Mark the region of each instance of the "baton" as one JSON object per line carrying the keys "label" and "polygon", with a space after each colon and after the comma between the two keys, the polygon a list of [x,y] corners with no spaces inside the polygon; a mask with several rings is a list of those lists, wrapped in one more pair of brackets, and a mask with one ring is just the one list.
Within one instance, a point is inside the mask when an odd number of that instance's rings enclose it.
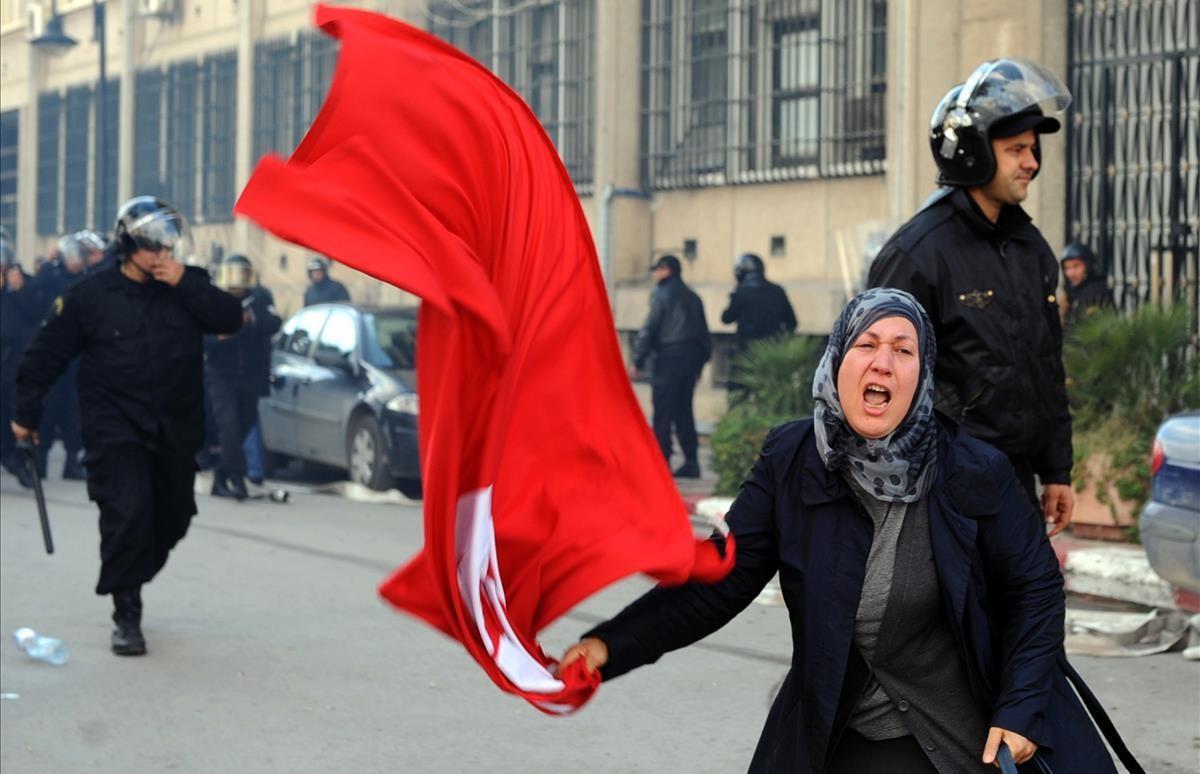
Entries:
{"label": "baton", "polygon": [[47,554],[53,554],[54,550],[47,510],[41,479],[37,464],[36,447],[31,441],[26,440],[18,442],[17,447],[26,452],[28,470],[33,487],[39,515],[44,545]]}

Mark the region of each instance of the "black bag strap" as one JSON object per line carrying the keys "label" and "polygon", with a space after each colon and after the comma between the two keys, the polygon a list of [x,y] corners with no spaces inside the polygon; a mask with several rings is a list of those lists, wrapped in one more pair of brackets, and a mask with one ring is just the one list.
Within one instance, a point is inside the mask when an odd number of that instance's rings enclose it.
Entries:
{"label": "black bag strap", "polygon": [[1145,774],[1145,771],[1128,748],[1101,703],[1067,659],[1064,651],[1059,651],[1058,664],[1080,697],[1088,712],[1108,743],[1130,774]]}

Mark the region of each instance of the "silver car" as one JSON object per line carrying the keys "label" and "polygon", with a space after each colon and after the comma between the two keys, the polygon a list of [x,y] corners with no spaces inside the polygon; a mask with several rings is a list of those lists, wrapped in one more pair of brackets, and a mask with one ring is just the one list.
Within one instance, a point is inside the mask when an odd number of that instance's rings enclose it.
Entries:
{"label": "silver car", "polygon": [[1150,500],[1141,513],[1140,533],[1150,564],[1158,575],[1175,586],[1193,594],[1200,594],[1200,410],[1171,417],[1160,426],[1154,441],[1151,464],[1152,487]]}
{"label": "silver car", "polygon": [[300,310],[285,323],[275,338],[272,354],[269,395],[260,400],[259,412],[264,448],[278,460],[295,458],[347,470],[350,479],[376,490],[397,488],[410,497],[421,497],[421,478],[418,454],[418,402],[415,367],[416,308],[359,307],[346,303],[313,305]]}

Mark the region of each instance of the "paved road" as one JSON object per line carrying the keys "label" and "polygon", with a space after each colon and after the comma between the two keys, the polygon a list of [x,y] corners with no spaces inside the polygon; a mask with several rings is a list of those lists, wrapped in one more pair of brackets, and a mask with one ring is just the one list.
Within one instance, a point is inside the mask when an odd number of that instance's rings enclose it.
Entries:
{"label": "paved road", "polygon": [[[20,697],[0,702],[0,768],[7,774],[54,772],[575,772],[731,772],[744,770],[788,653],[786,616],[780,607],[753,606],[722,632],[660,664],[604,687],[595,701],[576,717],[553,720],[498,692],[460,648],[418,622],[394,613],[375,596],[376,583],[420,545],[420,516],[416,508],[359,504],[328,496],[298,495],[290,505],[200,500],[201,513],[162,576],[145,591],[149,657],[121,660],[108,653],[108,600],[91,595],[97,569],[96,515],[80,484],[53,482],[49,490],[58,553],[43,554],[32,499],[5,473],[0,478],[0,629],[27,625],[64,638],[73,652],[70,664],[58,669],[26,660],[7,640],[0,642],[0,690]],[[1200,726],[1200,666],[1169,655],[1133,660],[1077,660],[1151,771],[1169,774],[1196,772]],[[598,595],[548,631],[542,643],[557,653],[592,622],[611,614],[648,586],[634,579]]]}

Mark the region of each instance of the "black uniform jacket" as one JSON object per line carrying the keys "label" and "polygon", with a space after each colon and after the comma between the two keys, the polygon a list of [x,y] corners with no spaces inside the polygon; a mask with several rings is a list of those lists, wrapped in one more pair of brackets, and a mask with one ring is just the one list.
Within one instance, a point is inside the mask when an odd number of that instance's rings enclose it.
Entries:
{"label": "black uniform jacket", "polygon": [[[826,471],[816,447],[810,418],[774,429],[726,518],[736,541],[736,565],[721,582],[656,588],[586,635],[600,637],[609,647],[609,661],[602,671],[605,681],[694,642],[722,627],[750,604],[777,571],[790,620],[793,649],[790,668],[771,709],[749,769],[753,772],[821,772],[843,731],[863,685],[865,664],[853,646],[853,630],[873,536],[873,523],[839,473]],[[1115,770],[1098,732],[1067,680],[1079,680],[1063,654],[1065,594],[1059,565],[1045,533],[1043,520],[1028,500],[1005,456],[943,419],[939,433],[936,476],[927,501],[930,541],[944,609],[969,683],[968,690],[990,724],[1020,733],[1042,746],[1038,754],[1053,772],[1101,774]],[[1075,682],[1097,719],[1115,737],[1114,749],[1125,750],[1085,683]]]}
{"label": "black uniform jacket", "polygon": [[869,287],[895,287],[909,292],[926,308],[937,335],[936,400],[938,410],[963,423],[965,431],[1015,457],[1027,457],[1043,483],[1069,483],[1072,464],[1071,428],[1062,362],[1062,333],[1056,297],[1059,268],[1052,251],[1021,207],[1005,207],[995,225],[984,216],[964,189],[952,189],[909,220],[885,244],[869,270]]}
{"label": "black uniform jacket", "polygon": [[273,296],[267,288],[257,286],[241,302],[244,310],[250,311],[250,320],[244,323],[240,331],[227,338],[209,335],[205,340],[206,366],[209,376],[236,381],[241,388],[263,396],[269,394],[269,374],[271,354],[271,337],[281,328],[281,320],[275,309]]}
{"label": "black uniform jacket", "polygon": [[699,363],[707,362],[711,353],[711,340],[702,301],[678,276],[671,275],[659,283],[652,293],[650,312],[636,339],[634,350],[634,365],[641,370],[651,354],[697,357]]}
{"label": "black uniform jacket", "polygon": [[1071,325],[1086,317],[1090,313],[1106,309],[1110,310],[1115,308],[1115,302],[1111,291],[1104,276],[1088,276],[1078,287],[1067,286],[1068,307],[1067,324]]}
{"label": "black uniform jacket", "polygon": [[309,306],[324,303],[350,301],[349,293],[343,284],[335,280],[327,278],[319,283],[311,283],[304,293],[304,305]]}
{"label": "black uniform jacket", "polygon": [[729,304],[720,317],[725,324],[737,324],[737,338],[739,346],[744,347],[753,341],[780,335],[789,335],[795,332],[797,322],[793,308],[783,288],[766,280],[761,274],[755,272],[748,275],[730,296]]}
{"label": "black uniform jacket", "polygon": [[138,443],[167,453],[190,454],[199,449],[204,437],[203,390],[203,333],[235,333],[243,323],[240,300],[212,286],[205,270],[189,266],[176,287],[152,280],[141,284],[127,279],[117,265],[74,284],[58,301],[27,351],[18,370],[14,419],[23,427],[38,428],[44,398],[51,386],[75,356],[81,357],[78,383],[83,439],[89,449],[113,444]]}

